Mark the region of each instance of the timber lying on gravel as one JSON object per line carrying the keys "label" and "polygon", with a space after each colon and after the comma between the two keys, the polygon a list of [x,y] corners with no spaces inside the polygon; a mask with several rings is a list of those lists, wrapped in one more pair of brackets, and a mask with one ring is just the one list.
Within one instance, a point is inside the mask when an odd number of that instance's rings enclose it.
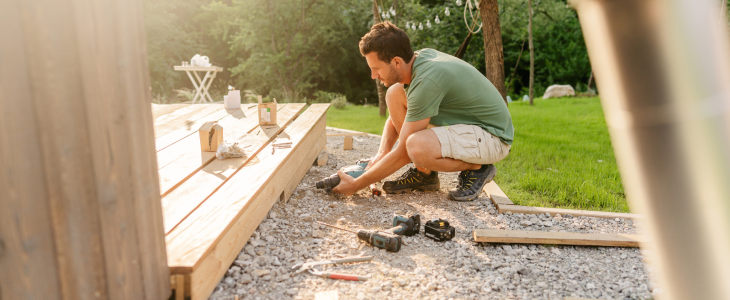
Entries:
{"label": "timber lying on gravel", "polygon": [[580,216],[604,218],[615,218],[632,219],[636,220],[641,219],[641,215],[630,213],[621,213],[594,211],[580,210],[553,208],[535,207],[516,205],[512,202],[493,180],[492,181],[485,185],[484,190],[497,208],[499,213],[503,213],[510,212],[514,214],[541,214],[548,213],[552,215],[558,214],[563,215],[569,214],[575,216]]}
{"label": "timber lying on gravel", "polygon": [[542,244],[565,245],[594,246],[633,247],[638,247],[641,241],[641,237],[637,235],[615,234],[579,233],[567,232],[526,231],[505,230],[476,229],[473,232],[475,242],[518,244]]}

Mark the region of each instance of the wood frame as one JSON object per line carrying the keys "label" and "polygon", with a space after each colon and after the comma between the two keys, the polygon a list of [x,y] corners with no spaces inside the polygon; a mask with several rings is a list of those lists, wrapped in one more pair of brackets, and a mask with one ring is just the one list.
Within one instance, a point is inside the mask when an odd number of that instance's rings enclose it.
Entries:
{"label": "wood frame", "polygon": [[568,209],[552,208],[535,207],[515,205],[493,180],[485,185],[484,190],[495,205],[499,213],[505,213],[510,212],[514,214],[518,213],[525,214],[541,214],[548,213],[552,215],[559,214],[563,215],[570,214],[574,216],[580,216],[604,218],[616,218],[631,219],[638,220],[642,218],[640,214],[593,211]]}
{"label": "wood frame", "polygon": [[643,241],[642,237],[638,235],[616,234],[579,233],[571,232],[528,231],[508,230],[483,229],[474,229],[473,234],[474,242],[517,244],[542,244],[565,245],[596,246],[635,247],[639,247]]}

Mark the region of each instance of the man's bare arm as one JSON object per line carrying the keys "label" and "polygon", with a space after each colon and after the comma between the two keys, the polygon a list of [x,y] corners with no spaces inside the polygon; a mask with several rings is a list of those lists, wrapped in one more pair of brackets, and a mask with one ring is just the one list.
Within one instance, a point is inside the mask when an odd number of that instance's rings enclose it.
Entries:
{"label": "man's bare arm", "polygon": [[403,166],[411,162],[406,149],[406,142],[409,136],[414,133],[427,128],[430,118],[425,119],[413,122],[405,122],[401,131],[399,139],[400,141],[394,150],[390,152],[361,176],[355,179],[348,175],[338,171],[341,179],[341,183],[333,189],[333,192],[347,195],[351,195],[359,190],[383,179],[392,174]]}
{"label": "man's bare arm", "polygon": [[385,123],[381,143],[378,152],[370,163],[368,164],[367,169],[369,169],[382,159],[386,155],[390,152],[398,139],[398,134],[390,116]]}

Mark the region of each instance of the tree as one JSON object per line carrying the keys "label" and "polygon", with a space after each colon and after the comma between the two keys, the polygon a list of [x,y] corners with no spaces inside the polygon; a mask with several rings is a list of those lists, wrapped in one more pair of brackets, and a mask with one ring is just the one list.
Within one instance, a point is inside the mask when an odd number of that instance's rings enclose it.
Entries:
{"label": "tree", "polygon": [[[380,80],[376,79],[375,80],[376,87],[379,100],[379,114],[382,118],[386,115],[387,107],[386,98],[385,100],[386,93],[386,89],[383,83]],[[377,0],[373,0],[373,4],[372,8],[373,12],[373,19],[375,24],[382,22],[379,11],[378,7]]]}
{"label": "tree", "polygon": [[532,24],[533,8],[532,4],[532,0],[528,0],[528,13],[529,17],[528,26],[528,34],[530,57],[530,67],[529,90],[529,101],[530,105],[533,105],[534,91],[534,59],[535,61],[534,52],[533,39],[532,28],[533,30]]}
{"label": "tree", "polygon": [[479,3],[479,8],[483,25],[483,35],[485,55],[486,70],[485,75],[499,91],[506,103],[506,92],[504,69],[504,58],[502,40],[502,35],[499,16],[499,9],[497,0],[481,0]]}

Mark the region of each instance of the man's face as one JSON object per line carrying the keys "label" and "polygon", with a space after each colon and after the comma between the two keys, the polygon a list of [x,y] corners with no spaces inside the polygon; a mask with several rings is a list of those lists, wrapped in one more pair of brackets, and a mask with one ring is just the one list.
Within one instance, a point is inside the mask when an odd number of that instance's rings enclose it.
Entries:
{"label": "man's face", "polygon": [[386,87],[390,86],[401,81],[401,77],[397,70],[395,66],[396,65],[395,58],[389,63],[384,62],[377,57],[378,54],[375,52],[371,52],[365,56],[366,60],[371,70],[371,78],[375,79],[379,79]]}

